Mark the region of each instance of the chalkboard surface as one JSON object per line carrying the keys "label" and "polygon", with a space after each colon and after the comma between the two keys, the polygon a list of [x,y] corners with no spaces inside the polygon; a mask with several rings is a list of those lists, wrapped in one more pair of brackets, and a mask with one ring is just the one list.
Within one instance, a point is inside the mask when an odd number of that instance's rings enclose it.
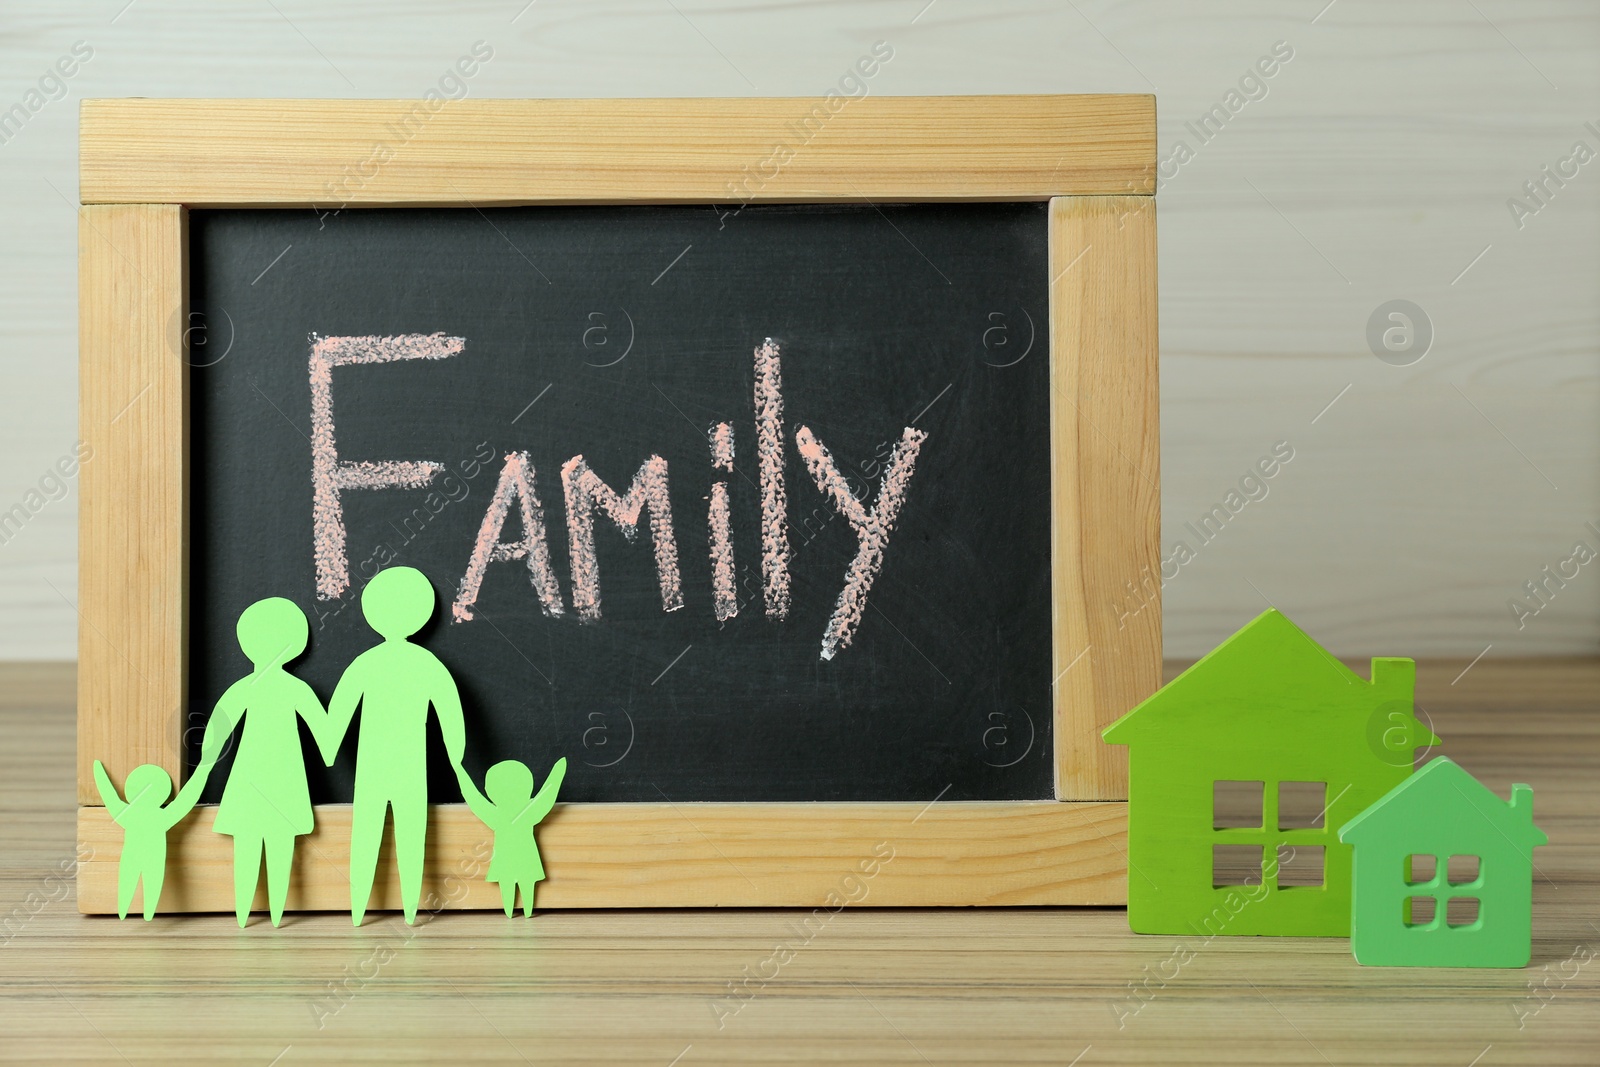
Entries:
{"label": "chalkboard surface", "polygon": [[[191,549],[189,761],[216,697],[249,669],[233,635],[240,610],[265,595],[292,598],[311,618],[311,649],[291,666],[326,701],[349,660],[377,640],[360,615],[360,587],[380,565],[419,567],[438,591],[439,611],[418,637],[455,673],[466,710],[469,770],[517,757],[541,774],[561,754],[570,757],[564,801],[1018,800],[1052,795],[1048,298],[1045,204],[553,208],[365,211],[195,211],[191,216]],[[315,513],[313,349],[357,351],[338,339],[440,334],[426,358],[333,362],[324,386],[340,464],[430,461],[438,466],[427,486],[339,491],[348,584],[339,587]],[[543,598],[527,559],[482,558],[476,592],[460,607],[475,547],[525,541],[520,497],[507,489],[504,524],[484,523],[510,457],[541,503],[548,562]],[[355,741],[325,770],[305,735],[314,801],[350,800]],[[430,790],[435,803],[460,799],[434,726]],[[892,497],[901,504],[878,554],[871,509]],[[639,507],[630,541],[600,487]],[[590,529],[592,556],[580,545],[575,586],[572,525]],[[768,563],[786,555],[787,611]],[[860,573],[852,611],[840,608],[848,573]]]}

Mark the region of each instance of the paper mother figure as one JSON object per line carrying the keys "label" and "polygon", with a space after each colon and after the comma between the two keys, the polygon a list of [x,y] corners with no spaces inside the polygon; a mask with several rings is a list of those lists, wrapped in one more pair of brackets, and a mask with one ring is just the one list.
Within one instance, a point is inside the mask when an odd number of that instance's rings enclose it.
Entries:
{"label": "paper mother figure", "polygon": [[330,727],[324,707],[309,685],[286,671],[284,666],[306,650],[309,631],[306,616],[294,602],[276,597],[257,601],[242,612],[236,628],[240,647],[253,666],[252,672],[232,684],[219,700],[209,720],[202,748],[220,749],[242,718],[244,725],[214,824],[215,831],[234,838],[234,874],[236,917],[241,928],[246,925],[265,857],[269,912],[274,927],[280,924],[287,896],[296,837],[311,832],[314,823],[297,720],[304,719],[320,746],[325,743]]}

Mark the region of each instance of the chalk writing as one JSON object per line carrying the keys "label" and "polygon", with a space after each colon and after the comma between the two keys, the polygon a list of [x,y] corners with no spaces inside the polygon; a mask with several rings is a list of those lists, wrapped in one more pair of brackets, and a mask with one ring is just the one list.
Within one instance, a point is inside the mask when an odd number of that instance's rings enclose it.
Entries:
{"label": "chalk writing", "polygon": [[336,599],[350,585],[341,494],[345,489],[416,488],[426,486],[444,467],[430,461],[341,462],[337,454],[332,399],[332,371],[335,366],[379,363],[416,359],[442,359],[462,353],[465,340],[438,333],[381,337],[373,336],[312,338],[309,373],[312,399],[313,542],[318,594],[323,599]]}
{"label": "chalk writing", "polygon": [[[351,489],[423,488],[446,468],[432,460],[348,461],[338,458],[332,400],[332,370],[337,366],[448,358],[464,352],[465,339],[437,333],[390,336],[312,337],[309,367],[312,407],[313,552],[319,598],[338,599],[351,584],[341,494]],[[595,547],[594,516],[602,512],[631,543],[647,510],[662,611],[675,612],[685,605],[670,498],[668,461],[653,453],[643,460],[624,493],[609,486],[579,453],[559,468],[568,538],[572,606],[582,623],[602,619],[599,559]],[[850,646],[863,617],[869,594],[883,566],[889,539],[904,505],[927,432],[906,426],[880,469],[881,445],[860,495],[809,426],[802,424],[794,432],[794,446],[820,493],[856,534],[857,547],[820,644],[824,662]],[[535,466],[527,451],[506,452],[497,484],[478,529],[451,611],[454,623],[470,623],[490,563],[523,561],[542,613],[551,619],[566,616],[566,605],[552,559]],[[754,408],[760,516],[761,586],[767,619],[784,622],[791,609],[789,527],[780,345],[769,337],[754,349]],[[706,498],[713,612],[719,624],[739,615],[729,480],[716,477]],[[718,421],[706,431],[713,471],[734,473],[734,426]],[[514,505],[521,536],[503,540]],[[864,500],[872,477],[878,480],[876,498],[869,510]]]}
{"label": "chalk writing", "polygon": [[[731,519],[727,480],[718,480],[712,485],[708,506],[708,520],[712,568],[713,604],[715,617],[720,623],[737,616],[738,602],[735,587],[735,570],[731,534]],[[733,427],[724,421],[713,426],[709,433],[713,468],[732,473],[734,456]]]}
{"label": "chalk writing", "polygon": [[[537,494],[535,469],[526,451],[507,454],[497,486],[484,517],[467,570],[452,608],[453,619],[464,622],[473,619],[473,609],[488,563],[526,559],[532,585],[545,615],[551,617],[562,616],[564,608],[560,589],[551,564],[542,505]],[[499,541],[513,498],[518,501],[523,533],[522,540],[513,542]]]}
{"label": "chalk writing", "polygon": [[595,621],[601,617],[599,570],[594,544],[593,515],[596,508],[604,511],[631,542],[636,536],[642,508],[649,508],[663,611],[670,612],[684,607],[668,493],[668,464],[661,456],[651,455],[639,468],[625,496],[617,493],[593,472],[580,454],[567,461],[561,469],[567,512],[574,605],[583,621]]}

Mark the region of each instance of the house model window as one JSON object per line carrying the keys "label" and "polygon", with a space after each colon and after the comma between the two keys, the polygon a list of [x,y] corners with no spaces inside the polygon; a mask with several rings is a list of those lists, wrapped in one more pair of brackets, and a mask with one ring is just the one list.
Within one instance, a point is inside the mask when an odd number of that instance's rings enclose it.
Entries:
{"label": "house model window", "polygon": [[1325,782],[1303,781],[1279,782],[1223,779],[1212,782],[1212,830],[1222,832],[1212,847],[1212,884],[1214,888],[1271,884],[1279,888],[1316,888],[1325,885],[1324,865],[1326,845],[1306,842],[1306,830],[1326,832],[1327,786]]}
{"label": "house model window", "polygon": [[1327,786],[1322,782],[1300,782],[1288,781],[1279,784],[1279,799],[1277,824],[1280,829],[1325,828]]}
{"label": "house model window", "polygon": [[[1402,906],[1402,921],[1407,928],[1439,928],[1442,919],[1444,928],[1476,927],[1480,916],[1480,898],[1475,892],[1481,888],[1481,858],[1477,855],[1451,854],[1441,866],[1440,857],[1430,854],[1406,855],[1403,874],[1408,893],[1427,894],[1405,896]],[[1442,912],[1438,903],[1441,896],[1446,902]],[[1469,890],[1471,895],[1457,895]]]}

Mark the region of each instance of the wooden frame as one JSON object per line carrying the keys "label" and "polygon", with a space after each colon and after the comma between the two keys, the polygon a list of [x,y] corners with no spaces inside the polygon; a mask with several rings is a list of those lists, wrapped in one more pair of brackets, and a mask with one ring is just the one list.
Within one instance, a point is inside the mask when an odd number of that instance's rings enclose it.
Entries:
{"label": "wooden frame", "polygon": [[[1126,755],[1100,741],[1098,731],[1160,685],[1158,402],[1153,97],[1131,96],[860,98],[828,111],[813,100],[264,101],[88,100],[81,106],[80,433],[93,452],[81,475],[78,737],[79,906],[84,913],[113,913],[119,840],[89,773],[96,756],[118,773],[154,761],[181,779],[186,718],[187,382],[183,353],[187,300],[187,207],[486,206],[593,202],[690,203],[1050,199],[1055,802],[815,804],[562,804],[540,832],[552,870],[539,895],[541,907],[920,905],[1125,903]],[[487,834],[462,805],[440,805],[434,809],[424,907],[498,908],[498,891],[481,880]],[[163,911],[232,911],[229,842],[208,830],[213,812],[205,809],[173,831]],[[348,806],[324,805],[302,846],[289,908],[345,909]],[[820,129],[772,179],[755,177],[786,130],[809,120]],[[398,885],[386,850],[372,907],[397,907]],[[895,858],[866,880],[859,865],[888,848]],[[382,165],[372,165],[374,144],[406,134]],[[1130,585],[1151,605],[1127,611]]]}

